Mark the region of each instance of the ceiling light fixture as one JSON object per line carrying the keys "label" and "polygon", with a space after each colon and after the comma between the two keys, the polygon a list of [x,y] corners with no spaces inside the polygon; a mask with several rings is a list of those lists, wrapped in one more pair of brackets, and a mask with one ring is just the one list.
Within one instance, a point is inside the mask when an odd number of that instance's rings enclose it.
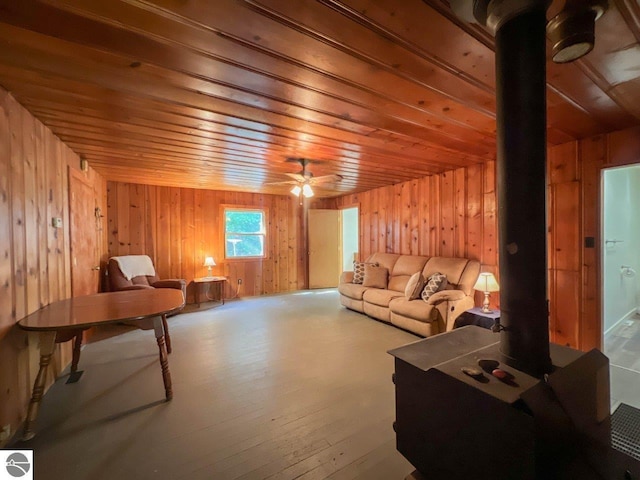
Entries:
{"label": "ceiling light fixture", "polygon": [[315,195],[311,187],[308,183],[305,183],[302,188],[302,192],[305,197],[308,198],[309,198]]}
{"label": "ceiling light fixture", "polygon": [[298,196],[299,196],[302,191],[302,189],[299,185],[295,185],[290,191],[293,195]]}

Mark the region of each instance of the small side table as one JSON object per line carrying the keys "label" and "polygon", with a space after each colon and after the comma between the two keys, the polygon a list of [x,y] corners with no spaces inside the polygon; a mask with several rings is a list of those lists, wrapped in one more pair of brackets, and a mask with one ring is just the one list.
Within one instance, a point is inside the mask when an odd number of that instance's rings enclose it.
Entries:
{"label": "small side table", "polygon": [[211,289],[211,285],[216,285],[217,289],[218,296],[218,300],[224,305],[224,284],[227,280],[227,278],[223,276],[213,276],[207,277],[194,278],[195,290],[195,299],[199,308],[201,301],[202,285],[207,285],[207,291],[205,297],[208,300],[213,300],[208,297],[209,292]]}
{"label": "small side table", "polygon": [[470,325],[474,325],[489,329],[491,329],[500,318],[500,310],[494,309],[489,313],[483,312],[481,307],[475,307],[462,313],[456,320],[454,324],[454,328]]}

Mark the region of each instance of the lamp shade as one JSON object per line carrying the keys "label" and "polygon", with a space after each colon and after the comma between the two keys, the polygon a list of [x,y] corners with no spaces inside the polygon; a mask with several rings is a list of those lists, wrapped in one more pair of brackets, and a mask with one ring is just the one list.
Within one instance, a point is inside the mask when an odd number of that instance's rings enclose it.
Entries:
{"label": "lamp shade", "polygon": [[209,267],[216,266],[216,264],[213,258],[214,257],[207,256],[209,257],[205,257],[204,266]]}
{"label": "lamp shade", "polygon": [[302,191],[302,189],[299,185],[295,185],[290,191],[293,195],[298,196],[299,196]]}
{"label": "lamp shade", "polygon": [[494,274],[487,272],[481,272],[473,288],[476,290],[484,292],[495,292],[499,291],[499,285],[495,278]]}

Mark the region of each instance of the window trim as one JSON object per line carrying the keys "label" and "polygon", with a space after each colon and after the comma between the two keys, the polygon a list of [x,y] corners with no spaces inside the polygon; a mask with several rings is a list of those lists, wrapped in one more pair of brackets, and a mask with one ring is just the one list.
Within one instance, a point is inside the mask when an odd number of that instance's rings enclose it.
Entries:
{"label": "window trim", "polygon": [[[221,214],[222,224],[221,233],[224,252],[224,259],[228,262],[263,260],[268,258],[268,237],[269,211],[267,207],[258,206],[236,205],[227,205],[223,204],[221,207]],[[263,223],[264,231],[261,233],[248,234],[234,233],[238,235],[263,235],[263,255],[257,256],[228,256],[227,251],[226,211],[235,211],[258,212],[263,215]]]}

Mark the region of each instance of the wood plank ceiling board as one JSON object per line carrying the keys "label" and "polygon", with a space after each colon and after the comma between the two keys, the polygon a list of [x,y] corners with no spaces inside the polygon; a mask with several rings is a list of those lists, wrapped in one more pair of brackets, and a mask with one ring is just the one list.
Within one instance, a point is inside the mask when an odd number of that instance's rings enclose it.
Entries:
{"label": "wood plank ceiling board", "polygon": [[[287,185],[269,185],[289,179],[284,174],[299,170],[287,157],[304,157],[321,161],[308,166],[314,175],[340,174],[344,180],[317,189],[317,196],[329,197],[361,192],[496,159],[494,39],[484,28],[457,20],[445,0],[301,0],[294,2],[286,0],[126,0],[103,2],[88,0],[0,0],[0,84],[50,129],[108,180],[158,185],[286,194]],[[596,47],[590,55],[570,65],[548,64],[548,142],[553,145],[640,124],[640,45],[640,9],[634,0],[616,0],[596,28]],[[561,0],[553,2],[550,15],[562,8]]]}

